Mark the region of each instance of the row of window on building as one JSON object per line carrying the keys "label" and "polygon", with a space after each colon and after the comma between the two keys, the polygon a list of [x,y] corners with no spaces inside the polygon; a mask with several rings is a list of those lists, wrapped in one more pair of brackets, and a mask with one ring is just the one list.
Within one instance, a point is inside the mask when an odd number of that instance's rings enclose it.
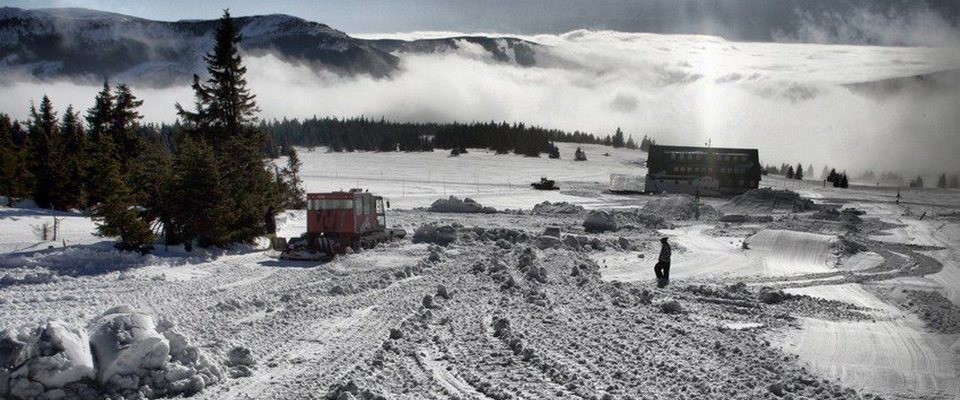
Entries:
{"label": "row of window on building", "polygon": [[[670,155],[670,159],[675,160],[702,160],[707,153],[702,152],[668,152]],[[719,153],[714,156],[718,161],[733,162],[744,162],[749,161],[749,156],[745,154],[735,154]]]}
{"label": "row of window on building", "polygon": [[[735,184],[739,187],[754,187],[754,181],[750,180],[745,180],[741,179],[739,180],[725,179],[721,179],[719,183],[720,187],[729,187],[729,185]],[[675,180],[673,182],[678,185],[684,184],[689,185],[693,185],[694,180],[687,180],[683,181]]]}
{"label": "row of window on building", "polygon": [[[676,166],[672,167],[672,172],[677,173],[691,173],[708,174],[712,174],[715,168],[709,167],[698,167]],[[721,167],[719,169],[721,174],[743,174],[747,173],[747,169],[741,168],[735,168]]]}

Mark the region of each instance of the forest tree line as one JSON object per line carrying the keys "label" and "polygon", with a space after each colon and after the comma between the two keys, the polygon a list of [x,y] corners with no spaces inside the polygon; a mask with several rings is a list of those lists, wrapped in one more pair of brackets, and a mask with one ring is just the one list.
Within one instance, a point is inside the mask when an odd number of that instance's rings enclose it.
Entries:
{"label": "forest tree line", "polygon": [[[536,157],[543,153],[552,154],[556,151],[553,142],[564,142],[598,144],[635,149],[639,148],[631,136],[626,139],[619,127],[613,135],[599,136],[578,131],[570,132],[527,125],[523,123],[492,122],[452,123],[433,123],[399,122],[362,117],[345,119],[312,117],[307,119],[289,119],[262,121],[258,127],[269,135],[269,142],[273,148],[299,146],[311,149],[323,146],[334,152],[369,151],[391,152],[396,151],[414,152],[441,149],[456,150],[470,148],[484,148],[503,154],[512,153]],[[645,137],[644,142],[654,143]]]}

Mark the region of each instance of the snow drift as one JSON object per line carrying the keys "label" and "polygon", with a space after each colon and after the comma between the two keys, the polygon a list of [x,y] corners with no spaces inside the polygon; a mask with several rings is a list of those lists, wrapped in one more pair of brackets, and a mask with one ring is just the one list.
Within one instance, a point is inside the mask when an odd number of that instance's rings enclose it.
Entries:
{"label": "snow drift", "polygon": [[90,336],[82,327],[59,320],[50,320],[33,328],[7,329],[0,332],[0,398],[24,399],[45,398],[92,398],[108,396],[151,398],[193,394],[224,379],[219,368],[213,364],[169,322],[156,324],[151,316],[137,312],[127,306],[119,306],[109,310],[92,322]]}

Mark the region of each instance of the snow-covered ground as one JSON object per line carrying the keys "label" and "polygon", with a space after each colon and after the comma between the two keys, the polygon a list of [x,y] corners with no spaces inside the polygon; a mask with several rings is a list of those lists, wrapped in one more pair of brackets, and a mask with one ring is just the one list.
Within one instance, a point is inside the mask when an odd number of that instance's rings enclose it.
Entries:
{"label": "snow-covered ground", "polygon": [[[562,160],[491,154],[480,149],[452,159],[445,153],[334,153],[301,151],[308,192],[362,187],[391,198],[390,224],[412,231],[424,224],[450,225],[460,239],[447,247],[402,240],[322,264],[282,261],[252,247],[184,254],[181,249],[164,249],[147,256],[119,253],[93,234],[96,225],[83,215],[26,208],[0,208],[0,329],[37,325],[49,318],[63,320],[45,327],[70,344],[63,353],[76,364],[40,390],[114,369],[79,349],[109,321],[134,321],[149,328],[139,335],[152,341],[135,347],[151,354],[172,354],[161,380],[150,380],[155,390],[202,387],[196,398],[320,398],[346,391],[363,398],[364,391],[390,398],[760,398],[790,394],[796,398],[861,398],[873,394],[889,398],[960,398],[960,334],[955,324],[960,297],[960,222],[952,213],[960,208],[957,191],[904,190],[901,205],[894,204],[890,188],[854,187],[847,191],[765,176],[764,185],[790,188],[818,201],[866,211],[853,228],[806,213],[778,212],[772,222],[741,224],[684,220],[665,213],[669,227],[648,228],[636,223],[615,232],[586,233],[581,225],[587,212],[569,214],[531,213],[530,208],[545,200],[570,202],[628,217],[652,197],[604,194],[609,173],[643,173],[643,152],[587,145],[588,162],[572,162],[573,145],[561,144]],[[486,206],[525,210],[490,214],[441,214],[418,209],[448,195],[471,196]],[[657,289],[651,270],[663,235],[675,245],[670,286]],[[281,236],[295,236],[305,228],[305,213],[289,210],[278,218]],[[56,243],[38,240],[33,227],[63,217],[61,236]],[[542,175],[558,181],[561,191],[541,192],[527,186]],[[561,227],[561,244],[538,236],[549,226]],[[916,296],[915,291],[943,293],[949,306]],[[0,397],[6,389],[8,365],[0,365]],[[204,356],[188,363],[181,355],[191,352]],[[707,204],[719,207],[726,199],[705,199]],[[38,366],[61,366],[36,357]],[[850,242],[865,246],[858,252],[849,251]],[[130,307],[104,314],[118,304]]]}
{"label": "snow-covered ground", "polygon": [[[501,209],[529,208],[543,201],[567,201],[593,208],[609,206],[628,199],[623,196],[597,195],[596,187],[608,187],[610,174],[645,174],[646,152],[587,144],[557,143],[562,159],[537,158],[512,155],[497,155],[492,151],[481,149],[469,149],[468,153],[451,158],[448,151],[439,150],[427,153],[377,152],[331,153],[320,147],[313,151],[301,150],[300,156],[304,164],[301,173],[306,189],[317,192],[363,188],[387,197],[395,208],[427,207],[438,198],[450,196],[471,197],[485,205]],[[542,192],[530,190],[530,183],[537,182],[542,177],[555,180],[562,190]],[[585,162],[573,161],[576,147],[582,147],[589,159]],[[573,193],[582,185],[594,186],[590,196],[577,196]]]}

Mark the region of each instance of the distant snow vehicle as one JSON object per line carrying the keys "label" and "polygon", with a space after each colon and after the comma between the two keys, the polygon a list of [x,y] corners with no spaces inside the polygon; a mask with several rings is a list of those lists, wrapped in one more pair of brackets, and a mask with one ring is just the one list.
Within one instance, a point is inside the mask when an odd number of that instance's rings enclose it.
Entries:
{"label": "distant snow vehicle", "polygon": [[559,190],[559,188],[554,180],[549,180],[545,177],[541,177],[540,182],[531,183],[531,186],[538,190]]}
{"label": "distant snow vehicle", "polygon": [[387,228],[384,200],[381,196],[376,196],[358,189],[352,189],[348,192],[311,193],[307,195],[307,232],[293,239],[275,238],[272,244],[273,249],[281,252],[280,259],[322,261],[331,259],[336,255],[346,253],[348,248],[355,250],[372,248],[383,242],[404,238],[407,232],[400,228]]}

